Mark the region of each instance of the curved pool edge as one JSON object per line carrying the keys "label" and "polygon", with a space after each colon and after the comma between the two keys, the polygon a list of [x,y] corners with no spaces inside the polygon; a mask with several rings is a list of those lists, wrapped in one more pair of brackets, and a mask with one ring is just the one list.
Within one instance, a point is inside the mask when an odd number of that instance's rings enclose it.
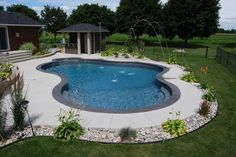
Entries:
{"label": "curved pool edge", "polygon": [[[48,62],[39,65],[35,68],[38,70],[45,73],[53,74],[60,77],[61,79],[60,83],[59,83],[53,88],[52,93],[54,99],[62,104],[72,108],[79,109],[83,111],[100,113],[115,114],[119,114],[138,113],[147,112],[156,110],[168,107],[179,100],[181,93],[178,87],[175,85],[167,81],[163,76],[165,74],[170,70],[165,66],[154,63],[148,63],[136,60],[126,61],[116,60],[112,60],[103,58],[89,59],[77,57],[70,57],[68,58],[55,58]],[[131,64],[135,64],[151,66],[155,67],[162,68],[162,72],[156,75],[156,78],[171,94],[170,98],[166,101],[154,106],[144,108],[125,111],[120,112],[122,111],[111,110],[107,111],[96,109],[84,109],[86,108],[80,109],[80,108],[63,97],[62,92],[64,88],[65,88],[68,81],[67,80],[62,74],[55,73],[53,72],[49,72],[43,69],[44,66],[51,64],[57,63],[60,61],[69,61],[71,60],[78,60],[96,62],[100,62],[113,63],[118,64],[116,63]]]}

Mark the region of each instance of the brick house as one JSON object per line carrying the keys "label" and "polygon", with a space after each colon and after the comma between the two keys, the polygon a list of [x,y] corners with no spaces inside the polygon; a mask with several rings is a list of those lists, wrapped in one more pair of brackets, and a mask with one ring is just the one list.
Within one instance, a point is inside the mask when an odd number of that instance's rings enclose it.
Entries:
{"label": "brick house", "polygon": [[32,42],[37,48],[39,45],[39,30],[44,26],[40,23],[20,13],[1,11],[0,12],[0,51],[16,50],[19,49],[20,45],[21,45],[26,42]]}

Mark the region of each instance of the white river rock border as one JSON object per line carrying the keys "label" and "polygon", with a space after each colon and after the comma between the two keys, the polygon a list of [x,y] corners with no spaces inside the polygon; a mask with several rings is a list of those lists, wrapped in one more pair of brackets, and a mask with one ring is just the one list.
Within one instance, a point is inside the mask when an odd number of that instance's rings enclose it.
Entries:
{"label": "white river rock border", "polygon": [[[141,128],[135,129],[137,133],[137,136],[135,140],[126,142],[124,143],[150,143],[164,141],[176,138],[178,137],[173,137],[168,133],[164,132],[160,124],[157,126],[149,127],[145,128]],[[92,141],[96,142],[107,143],[120,143],[121,141],[119,135],[119,130],[117,129],[113,129],[91,128],[87,128],[85,129],[85,133],[84,135],[80,137],[80,140]],[[212,102],[210,108],[210,112],[206,118],[202,116],[197,113],[187,118],[183,119],[184,122],[186,126],[187,132],[187,134],[196,130],[204,126],[208,123],[217,115],[218,109],[218,105],[217,100],[216,102]],[[5,141],[1,143],[0,141],[0,148],[11,144],[18,141],[29,138],[29,137],[33,137],[32,132],[30,127],[28,126],[22,131],[15,132]],[[53,136],[53,131],[54,127],[52,126],[34,126],[34,131],[37,137],[38,136]]]}

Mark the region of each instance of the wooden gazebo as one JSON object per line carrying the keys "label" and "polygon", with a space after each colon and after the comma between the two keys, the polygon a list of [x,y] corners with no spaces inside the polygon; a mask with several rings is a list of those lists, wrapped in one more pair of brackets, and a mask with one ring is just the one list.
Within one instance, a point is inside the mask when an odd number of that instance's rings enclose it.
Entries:
{"label": "wooden gazebo", "polygon": [[101,42],[105,39],[105,34],[109,32],[108,30],[104,29],[100,26],[101,27],[98,26],[86,23],[81,23],[73,25],[72,25],[63,29],[58,32],[63,33],[69,33],[69,43],[63,43],[65,47],[65,53],[79,54],[84,53],[90,54],[95,53],[96,53],[102,50]]}

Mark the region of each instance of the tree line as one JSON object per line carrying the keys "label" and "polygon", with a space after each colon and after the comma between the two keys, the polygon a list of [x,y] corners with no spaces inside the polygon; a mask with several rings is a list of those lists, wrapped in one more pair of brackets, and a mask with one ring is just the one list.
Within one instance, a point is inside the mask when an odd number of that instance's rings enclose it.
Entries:
{"label": "tree line", "polygon": [[[163,4],[158,0],[121,0],[120,3],[115,12],[110,9],[106,6],[100,6],[97,4],[85,4],[77,6],[72,12],[69,17],[61,7],[44,6],[44,9],[41,11],[40,16],[32,9],[26,6],[17,4],[6,7],[6,11],[20,12],[30,17],[35,20],[42,22],[45,26],[45,31],[53,33],[56,38],[57,31],[69,25],[79,23],[89,23],[97,25],[100,23],[112,33],[116,32],[121,33],[131,34],[135,40],[139,40],[139,36],[145,33],[151,36],[155,36],[158,34],[164,35],[167,39],[172,39],[176,36],[184,40],[186,45],[188,40],[194,37],[207,38],[218,30],[219,20],[219,13],[220,7],[219,0],[169,0],[167,3]],[[5,8],[0,7],[0,11]]]}

